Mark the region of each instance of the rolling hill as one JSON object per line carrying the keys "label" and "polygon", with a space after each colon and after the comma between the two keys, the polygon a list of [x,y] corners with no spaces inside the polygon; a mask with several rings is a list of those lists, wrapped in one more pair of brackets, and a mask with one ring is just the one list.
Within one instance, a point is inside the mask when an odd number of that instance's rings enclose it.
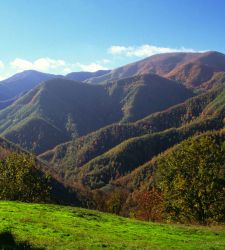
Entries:
{"label": "rolling hill", "polygon": [[143,59],[143,60],[126,65],[113,70],[109,73],[105,75],[98,77],[88,79],[87,82],[93,84],[97,84],[102,83],[106,81],[143,74],[153,73],[171,79],[175,80],[186,86],[194,88],[208,88],[211,86],[206,83],[211,79],[219,72],[225,72],[225,55],[219,52],[209,51],[211,52],[197,53],[168,53],[156,55]]}
{"label": "rolling hill", "polygon": [[148,74],[150,75],[142,75],[109,82],[104,85],[92,85],[59,78],[46,81],[20,98],[9,107],[0,112],[0,131],[5,137],[24,148],[33,152],[39,154],[61,143],[86,134],[112,123],[135,121],[153,112],[160,111],[173,105],[182,102],[193,95],[192,91],[175,82],[156,75]]}

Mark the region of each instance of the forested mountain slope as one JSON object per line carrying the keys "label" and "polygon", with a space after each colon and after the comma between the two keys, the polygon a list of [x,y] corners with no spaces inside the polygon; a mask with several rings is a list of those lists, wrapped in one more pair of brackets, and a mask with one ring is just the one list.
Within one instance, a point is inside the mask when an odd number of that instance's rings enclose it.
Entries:
{"label": "forested mountain slope", "polygon": [[112,123],[132,121],[142,118],[148,114],[165,109],[175,104],[182,102],[193,95],[192,91],[177,83],[159,76],[149,74],[110,82],[104,85],[92,85],[59,78],[48,80],[29,92],[7,108],[0,112],[0,132],[8,139],[20,145],[24,148],[39,154],[63,142],[74,139]]}
{"label": "forested mountain slope", "polygon": [[223,108],[224,102],[224,84],[208,92],[192,98],[181,104],[179,104],[164,111],[152,114],[134,123],[120,124],[114,124],[98,130],[80,138],[78,140],[69,142],[58,146],[51,150],[46,152],[40,156],[42,159],[47,161],[57,168],[68,168],[72,169],[83,165],[95,157],[104,153],[124,141],[130,138],[161,131],[171,128],[176,128],[201,118],[204,119],[209,115],[214,114],[219,111],[216,109]]}
{"label": "forested mountain slope", "polygon": [[170,129],[165,131],[132,138],[126,141],[125,141],[113,148],[109,151],[95,158],[83,166],[75,170],[74,176],[72,171],[67,173],[67,177],[71,175],[74,180],[78,182],[82,182],[85,186],[89,186],[93,189],[103,187],[111,181],[127,174],[138,166],[143,164],[156,155],[162,152],[170,147],[195,134],[198,133],[210,130],[223,128],[224,124],[223,121],[225,113],[225,108],[223,111],[216,115],[201,121],[196,121],[177,129]]}
{"label": "forested mountain slope", "polygon": [[[182,144],[186,143],[186,139],[185,141],[178,144],[172,147],[160,154],[155,157],[154,157],[149,161],[142,165],[138,167],[133,171],[127,175],[117,179],[113,184],[117,187],[123,187],[128,189],[132,192],[138,189],[142,190],[146,190],[152,187],[156,184],[155,176],[154,175],[157,168],[158,162],[162,161],[163,160],[172,155],[174,151],[180,148],[182,148]],[[219,140],[224,141],[225,137],[225,128],[217,130],[212,131],[208,131],[199,135],[199,134],[196,135],[187,140],[192,141],[197,141],[199,137],[200,138],[203,138],[208,136],[219,139]]]}
{"label": "forested mountain slope", "polygon": [[[97,133],[93,133],[81,139],[79,144],[66,144],[58,147],[53,153],[49,152],[41,156],[44,159],[50,160],[53,167],[63,181],[71,185],[77,182],[89,187],[93,189],[105,186],[113,180],[125,175],[163,151],[189,137],[197,133],[221,128],[224,126],[225,108],[225,95],[224,85],[211,91],[209,93],[198,96],[189,100],[183,104],[174,107],[164,112],[154,114],[145,119],[138,122],[138,130],[135,131],[136,124],[132,124],[119,130],[120,127],[110,126],[103,130],[108,131],[108,138],[103,137],[97,138],[94,136],[101,135],[103,129]],[[126,138],[121,143],[120,139],[116,142],[113,135],[117,133],[115,131],[119,131],[123,134],[119,138]],[[107,147],[107,142],[111,140],[112,144]],[[134,132],[127,133],[127,130],[132,131],[133,128]],[[142,130],[140,125],[143,124]],[[167,125],[164,121],[168,121]],[[92,144],[89,142],[97,142]],[[115,142],[116,144],[112,149]]]}

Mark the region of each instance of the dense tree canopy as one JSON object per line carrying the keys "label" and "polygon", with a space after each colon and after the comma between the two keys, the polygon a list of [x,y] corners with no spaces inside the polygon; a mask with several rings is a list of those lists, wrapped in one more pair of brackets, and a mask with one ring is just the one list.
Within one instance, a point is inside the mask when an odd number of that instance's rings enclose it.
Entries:
{"label": "dense tree canopy", "polygon": [[178,220],[182,222],[186,221],[193,222],[198,222],[203,224],[214,221],[225,221],[225,151],[224,134],[214,133],[208,133],[206,134],[189,139],[180,144],[177,148],[164,157],[162,157],[158,163],[158,169],[156,175],[160,186],[164,194],[165,200],[165,211],[169,218],[173,220]]}
{"label": "dense tree canopy", "polygon": [[48,179],[40,172],[35,168],[35,158],[29,155],[21,153],[12,153],[4,159],[0,161],[0,199],[15,200],[34,202],[46,201],[49,197],[50,188],[48,184]]}

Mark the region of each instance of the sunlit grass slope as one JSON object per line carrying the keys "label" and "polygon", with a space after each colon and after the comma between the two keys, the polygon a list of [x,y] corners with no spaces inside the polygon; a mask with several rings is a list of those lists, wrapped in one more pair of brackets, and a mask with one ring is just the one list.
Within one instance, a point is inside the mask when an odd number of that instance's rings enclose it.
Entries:
{"label": "sunlit grass slope", "polygon": [[205,227],[174,225],[169,225],[137,221],[95,211],[62,206],[37,204],[31,204],[1,201],[0,204],[0,234],[4,232],[11,232],[16,242],[27,242],[33,247],[30,249],[61,249],[65,250],[74,249],[225,249],[225,228],[221,227],[213,227],[211,228]]}

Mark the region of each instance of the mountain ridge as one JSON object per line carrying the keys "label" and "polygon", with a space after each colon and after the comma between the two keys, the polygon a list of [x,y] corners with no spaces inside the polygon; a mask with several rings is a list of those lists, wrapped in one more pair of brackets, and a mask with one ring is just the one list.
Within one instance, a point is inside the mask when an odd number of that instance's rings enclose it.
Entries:
{"label": "mountain ridge", "polygon": [[[191,98],[180,104],[178,104],[160,112],[153,113],[135,122],[124,124],[119,123],[110,125],[102,128],[78,139],[75,143],[70,141],[44,153],[40,156],[44,158],[46,157],[50,163],[58,165],[59,164],[63,165],[65,164],[69,166],[73,163],[74,166],[80,166],[96,156],[105,152],[123,141],[133,137],[140,136],[145,134],[157,132],[174,127],[174,129],[186,123],[191,121],[200,115],[209,103],[216,99],[224,90],[224,84],[205,93]],[[63,157],[70,159],[69,162],[63,161]],[[50,162],[52,158],[53,162]]]}
{"label": "mountain ridge", "polygon": [[176,80],[188,87],[197,88],[205,88],[204,83],[208,81],[212,78],[214,74],[218,72],[225,71],[225,55],[219,52],[213,51],[207,52],[195,52],[189,53],[183,52],[165,53],[154,55],[133,63],[117,68],[113,70],[108,74],[95,78],[91,78],[86,81],[91,84],[98,84],[110,80],[137,75],[140,74],[154,73],[167,78]]}
{"label": "mountain ridge", "polygon": [[[142,164],[148,159],[179,142],[195,134],[213,129],[219,129],[224,126],[223,121],[225,114],[225,98],[224,85],[216,89],[186,101],[185,103],[174,106],[165,111],[154,114],[133,124],[124,126],[122,125],[112,125],[93,133],[81,138],[75,144],[71,143],[63,144],[55,149],[56,151],[50,151],[40,156],[43,160],[48,160],[51,166],[55,167],[61,176],[67,176],[64,181],[72,183],[81,179],[84,185],[93,188],[99,188],[107,184],[111,178],[115,178],[116,175],[126,175],[125,172]],[[119,138],[113,140],[116,134]],[[166,120],[169,124],[164,124]],[[137,130],[132,133],[132,129]]]}
{"label": "mountain ridge", "polygon": [[[0,112],[0,132],[7,138],[21,145],[28,150],[34,150],[35,153],[40,153],[49,149],[59,143],[65,142],[71,138],[83,135],[115,122],[123,122],[134,121],[141,118],[150,113],[161,110],[172,105],[183,101],[194,94],[192,92],[176,82],[159,76],[150,74],[150,75],[137,76],[110,82],[104,85],[92,85],[59,78],[51,79],[43,83],[20,98],[10,106]],[[48,132],[52,135],[57,132],[59,140],[53,144],[52,138],[48,138]],[[44,137],[48,141],[42,149],[38,145],[41,140],[45,141]],[[35,130],[33,119],[39,122]],[[28,140],[29,134],[34,140]],[[50,127],[54,128],[55,132]],[[54,135],[53,138],[58,138]]]}

